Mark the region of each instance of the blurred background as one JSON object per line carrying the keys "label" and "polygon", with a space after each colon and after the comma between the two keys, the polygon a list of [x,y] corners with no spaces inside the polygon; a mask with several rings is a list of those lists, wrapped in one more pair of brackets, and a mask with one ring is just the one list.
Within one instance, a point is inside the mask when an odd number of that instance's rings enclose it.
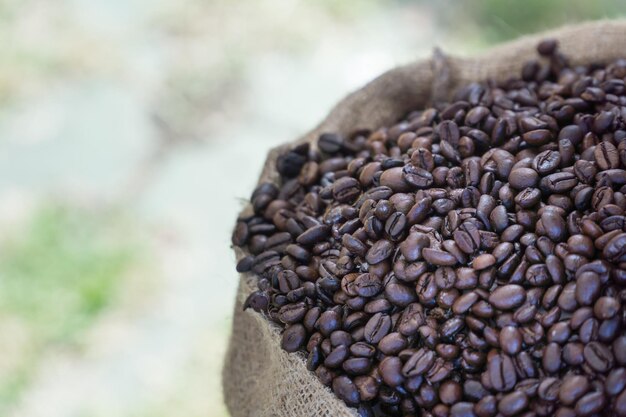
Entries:
{"label": "blurred background", "polygon": [[329,0],[0,0],[0,350],[0,416],[117,417],[227,417],[220,386],[221,362],[226,349],[237,279],[229,232],[245,199],[249,196],[268,149],[296,137],[314,126],[341,97],[391,67],[429,55],[435,45],[455,54],[470,54],[513,37],[583,20],[622,17],[626,11],[619,1],[488,0],[484,1]]}

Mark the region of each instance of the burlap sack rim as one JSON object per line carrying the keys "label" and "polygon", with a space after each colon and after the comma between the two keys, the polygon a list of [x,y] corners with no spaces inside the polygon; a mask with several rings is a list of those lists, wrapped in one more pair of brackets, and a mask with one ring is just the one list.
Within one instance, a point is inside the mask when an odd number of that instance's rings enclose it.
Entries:
{"label": "burlap sack rim", "polygon": [[[371,129],[391,123],[403,115],[397,113],[397,106],[391,105],[393,113],[371,108],[371,92],[381,93],[391,91],[388,98],[376,96],[375,105],[382,109],[389,100],[407,100],[405,111],[425,106],[433,96],[433,73],[443,58],[450,72],[445,79],[447,85],[434,85],[438,89],[444,89],[447,95],[459,85],[469,82],[491,79],[501,81],[520,72],[520,63],[536,57],[535,46],[542,38],[553,37],[559,40],[560,50],[565,53],[573,64],[592,63],[603,63],[626,56],[626,20],[601,20],[571,25],[537,34],[524,36],[512,41],[500,44],[470,57],[439,56],[434,64],[432,58],[423,59],[391,69],[359,89],[351,93],[334,107],[326,118],[312,130],[293,141],[271,149],[258,181],[278,183],[279,176],[273,167],[277,156],[298,143],[311,142],[323,132],[332,131],[346,133],[351,129],[364,128]],[[313,387],[322,398],[311,398],[293,405],[301,408],[289,408],[288,393],[272,398],[273,402],[255,410],[239,408],[241,398],[233,394],[237,384],[231,377],[235,332],[232,336],[223,373],[225,400],[232,416],[298,416],[315,415],[356,417],[356,410],[347,407],[305,367],[305,359],[303,354],[288,354],[280,349],[280,328],[262,315],[251,311],[241,312],[241,308],[246,298],[255,288],[257,277],[252,274],[241,274],[235,309],[233,325],[236,331],[236,321],[244,315],[253,320],[260,333],[266,336],[282,362],[292,365],[294,369],[282,371],[298,373],[297,377]],[[368,119],[359,124],[346,125],[343,121],[358,119],[358,114],[368,114]],[[409,77],[407,73],[420,74],[419,82],[414,85],[403,84]],[[246,253],[235,247],[236,259],[241,259]],[[242,215],[249,214],[251,209],[249,204],[242,210]],[[603,47],[598,47],[598,39],[604,39]],[[268,381],[257,381],[262,387]],[[250,387],[237,387],[243,390]],[[308,410],[316,411],[309,415]],[[302,406],[311,408],[303,410]]]}

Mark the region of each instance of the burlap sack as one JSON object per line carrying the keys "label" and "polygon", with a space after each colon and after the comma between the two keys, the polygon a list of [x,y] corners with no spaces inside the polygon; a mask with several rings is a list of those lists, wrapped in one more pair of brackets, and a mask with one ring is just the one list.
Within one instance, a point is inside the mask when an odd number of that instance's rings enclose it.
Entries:
{"label": "burlap sack", "polygon": [[[296,143],[315,140],[321,132],[338,132],[346,134],[357,128],[374,129],[394,122],[411,110],[423,108],[434,100],[445,99],[456,87],[470,82],[491,79],[499,81],[518,75],[524,62],[536,56],[535,47],[540,39],[550,36],[559,40],[560,50],[568,56],[573,64],[602,63],[626,56],[626,21],[601,21],[560,28],[556,30],[523,38],[497,46],[477,56],[468,58],[446,56],[436,52],[431,59],[422,60],[390,70],[341,101],[318,127],[292,143],[273,149],[269,154],[259,181],[278,181],[278,175],[275,169],[275,160],[282,151]],[[304,356],[297,354],[288,354],[280,349],[280,329],[261,315],[252,311],[243,311],[242,306],[246,298],[255,288],[256,278],[250,274],[241,274],[235,308],[232,334],[223,372],[223,384],[226,403],[233,417],[265,417],[356,416],[356,411],[346,406],[305,367]],[[243,256],[241,251],[237,250],[238,259]]]}

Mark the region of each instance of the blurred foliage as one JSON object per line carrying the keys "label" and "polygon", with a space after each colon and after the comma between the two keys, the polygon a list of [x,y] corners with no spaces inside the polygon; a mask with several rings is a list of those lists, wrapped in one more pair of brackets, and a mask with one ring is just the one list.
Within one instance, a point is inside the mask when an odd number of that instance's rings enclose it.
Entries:
{"label": "blurred foliage", "polygon": [[42,353],[49,348],[78,347],[82,335],[104,309],[114,301],[121,282],[137,258],[138,248],[127,221],[117,214],[108,212],[98,212],[61,205],[49,204],[37,210],[25,226],[8,237],[4,236],[0,246],[0,330],[0,341],[5,347],[9,344],[15,345],[11,357],[0,362],[8,362],[0,367],[0,411],[14,400],[22,387],[26,384]]}
{"label": "blurred foliage", "polygon": [[575,23],[590,20],[619,18],[626,15],[626,4],[621,0],[550,0],[469,0],[461,2],[447,0],[439,1],[421,1],[434,7],[441,23],[460,31],[469,31],[488,43],[497,42],[514,38],[526,34],[550,29],[562,25]]}

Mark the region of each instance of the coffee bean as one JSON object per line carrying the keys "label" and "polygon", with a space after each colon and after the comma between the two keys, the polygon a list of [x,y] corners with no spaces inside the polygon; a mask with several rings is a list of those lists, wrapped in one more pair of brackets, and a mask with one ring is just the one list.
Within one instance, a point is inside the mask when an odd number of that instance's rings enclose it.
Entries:
{"label": "coffee bean", "polygon": [[516,327],[512,326],[505,326],[500,332],[499,336],[499,340],[500,346],[504,352],[512,356],[520,352],[522,345],[522,338],[520,333]]}
{"label": "coffee bean", "polygon": [[366,274],[361,274],[355,279],[354,284],[355,292],[359,295],[363,297],[372,297],[378,294],[382,289],[382,283],[380,279],[368,273],[364,273]]}
{"label": "coffee bean", "polygon": [[441,266],[453,266],[457,264],[457,259],[453,255],[448,252],[440,250],[429,248],[424,248],[422,251],[422,255],[426,261],[434,265]]}
{"label": "coffee bean", "polygon": [[299,324],[292,324],[287,327],[283,333],[281,347],[288,352],[295,352],[302,348],[306,341],[306,330],[303,325]]}
{"label": "coffee bean", "polygon": [[616,315],[620,311],[621,307],[621,303],[616,298],[612,297],[604,296],[606,297],[601,297],[595,302],[594,307],[594,315],[599,319],[603,320],[610,319]]}
{"label": "coffee bean", "polygon": [[557,213],[553,211],[545,211],[541,216],[541,221],[546,234],[552,241],[557,242],[564,240],[567,234],[567,226],[565,220]]}
{"label": "coffee bean", "polygon": [[402,177],[405,182],[416,188],[425,188],[431,186],[433,183],[433,175],[427,169],[412,165],[405,165],[402,169]]}
{"label": "coffee bean", "polygon": [[388,334],[391,328],[391,319],[389,316],[382,313],[376,313],[367,323],[365,326],[365,330],[364,337],[367,342],[373,344],[377,344],[382,338]]}
{"label": "coffee bean", "polygon": [[589,382],[584,376],[576,375],[569,375],[564,378],[560,387],[558,397],[559,401],[565,405],[572,405],[590,389]]}
{"label": "coffee bean", "polygon": [[503,396],[501,400],[498,403],[498,410],[502,415],[507,416],[513,416],[518,414],[525,409],[528,405],[528,397],[524,392],[516,391]]}
{"label": "coffee bean", "polygon": [[488,268],[494,265],[495,265],[496,261],[495,257],[493,255],[489,254],[483,254],[478,256],[474,259],[473,264],[474,269],[479,270],[487,269]]}
{"label": "coffee bean", "polygon": [[538,44],[537,49],[538,53],[543,56],[550,56],[554,54],[556,50],[558,43],[557,39],[549,38],[542,41]]}
{"label": "coffee bean", "polygon": [[613,396],[617,395],[626,388],[626,368],[618,368],[612,370],[608,375],[606,379],[605,388],[608,395]]}
{"label": "coffee bean", "polygon": [[616,147],[612,143],[608,142],[603,142],[596,146],[594,153],[594,157],[596,162],[598,166],[601,170],[605,170],[617,168],[619,165],[619,155]]}
{"label": "coffee bean", "polygon": [[543,175],[549,174],[555,171],[559,166],[561,162],[561,158],[560,154],[556,151],[552,150],[547,150],[537,155],[533,160],[533,168],[538,174]]}
{"label": "coffee bean", "polygon": [[399,357],[393,356],[389,356],[382,360],[379,366],[379,371],[382,378],[385,383],[390,386],[395,387],[401,384],[405,380],[401,372],[402,366],[402,362]]}
{"label": "coffee bean", "polygon": [[333,391],[338,397],[344,401],[350,406],[355,406],[359,404],[360,398],[359,391],[353,381],[346,376],[342,375],[337,377],[332,381],[332,385]]}
{"label": "coffee bean", "polygon": [[390,241],[384,240],[380,240],[375,243],[368,251],[366,255],[366,259],[368,263],[373,264],[377,264],[384,261],[391,256],[394,249],[393,245]]}
{"label": "coffee bean", "polygon": [[434,363],[435,359],[435,353],[425,348],[421,348],[412,355],[405,363],[402,369],[402,374],[406,377],[412,377],[416,376],[421,375],[430,370]]}
{"label": "coffee bean", "polygon": [[517,381],[516,373],[513,362],[509,356],[503,354],[501,355],[497,355],[488,363],[487,368],[488,373],[493,389],[502,392],[511,390]]}
{"label": "coffee bean", "polygon": [[333,133],[324,133],[319,136],[317,144],[321,151],[329,154],[333,154],[338,152],[342,148],[343,139],[340,135]]}
{"label": "coffee bean", "polygon": [[257,312],[266,311],[268,306],[270,302],[270,298],[268,294],[263,291],[259,290],[254,292],[249,295],[244,304],[244,309],[251,308]]}
{"label": "coffee bean", "polygon": [[593,392],[587,394],[578,400],[575,407],[576,414],[579,416],[591,416],[601,411],[605,407],[606,401],[605,395],[601,392]]}
{"label": "coffee bean", "polygon": [[397,241],[403,236],[407,223],[406,217],[403,213],[399,212],[395,212],[388,218],[385,224],[385,231],[390,239],[393,241]]}
{"label": "coffee bean", "polygon": [[505,310],[510,310],[522,305],[526,298],[526,294],[522,286],[512,284],[510,285],[502,286],[493,291],[489,297],[489,302],[498,309]]}
{"label": "coffee bean", "polygon": [[509,176],[509,184],[514,188],[518,190],[522,190],[526,188],[533,187],[538,183],[539,177],[538,173],[534,170],[530,168],[517,168],[512,170]]}
{"label": "coffee bean", "polygon": [[614,359],[611,350],[605,345],[598,342],[591,342],[584,347],[583,355],[586,363],[595,371],[603,373],[608,371],[614,365]]}

